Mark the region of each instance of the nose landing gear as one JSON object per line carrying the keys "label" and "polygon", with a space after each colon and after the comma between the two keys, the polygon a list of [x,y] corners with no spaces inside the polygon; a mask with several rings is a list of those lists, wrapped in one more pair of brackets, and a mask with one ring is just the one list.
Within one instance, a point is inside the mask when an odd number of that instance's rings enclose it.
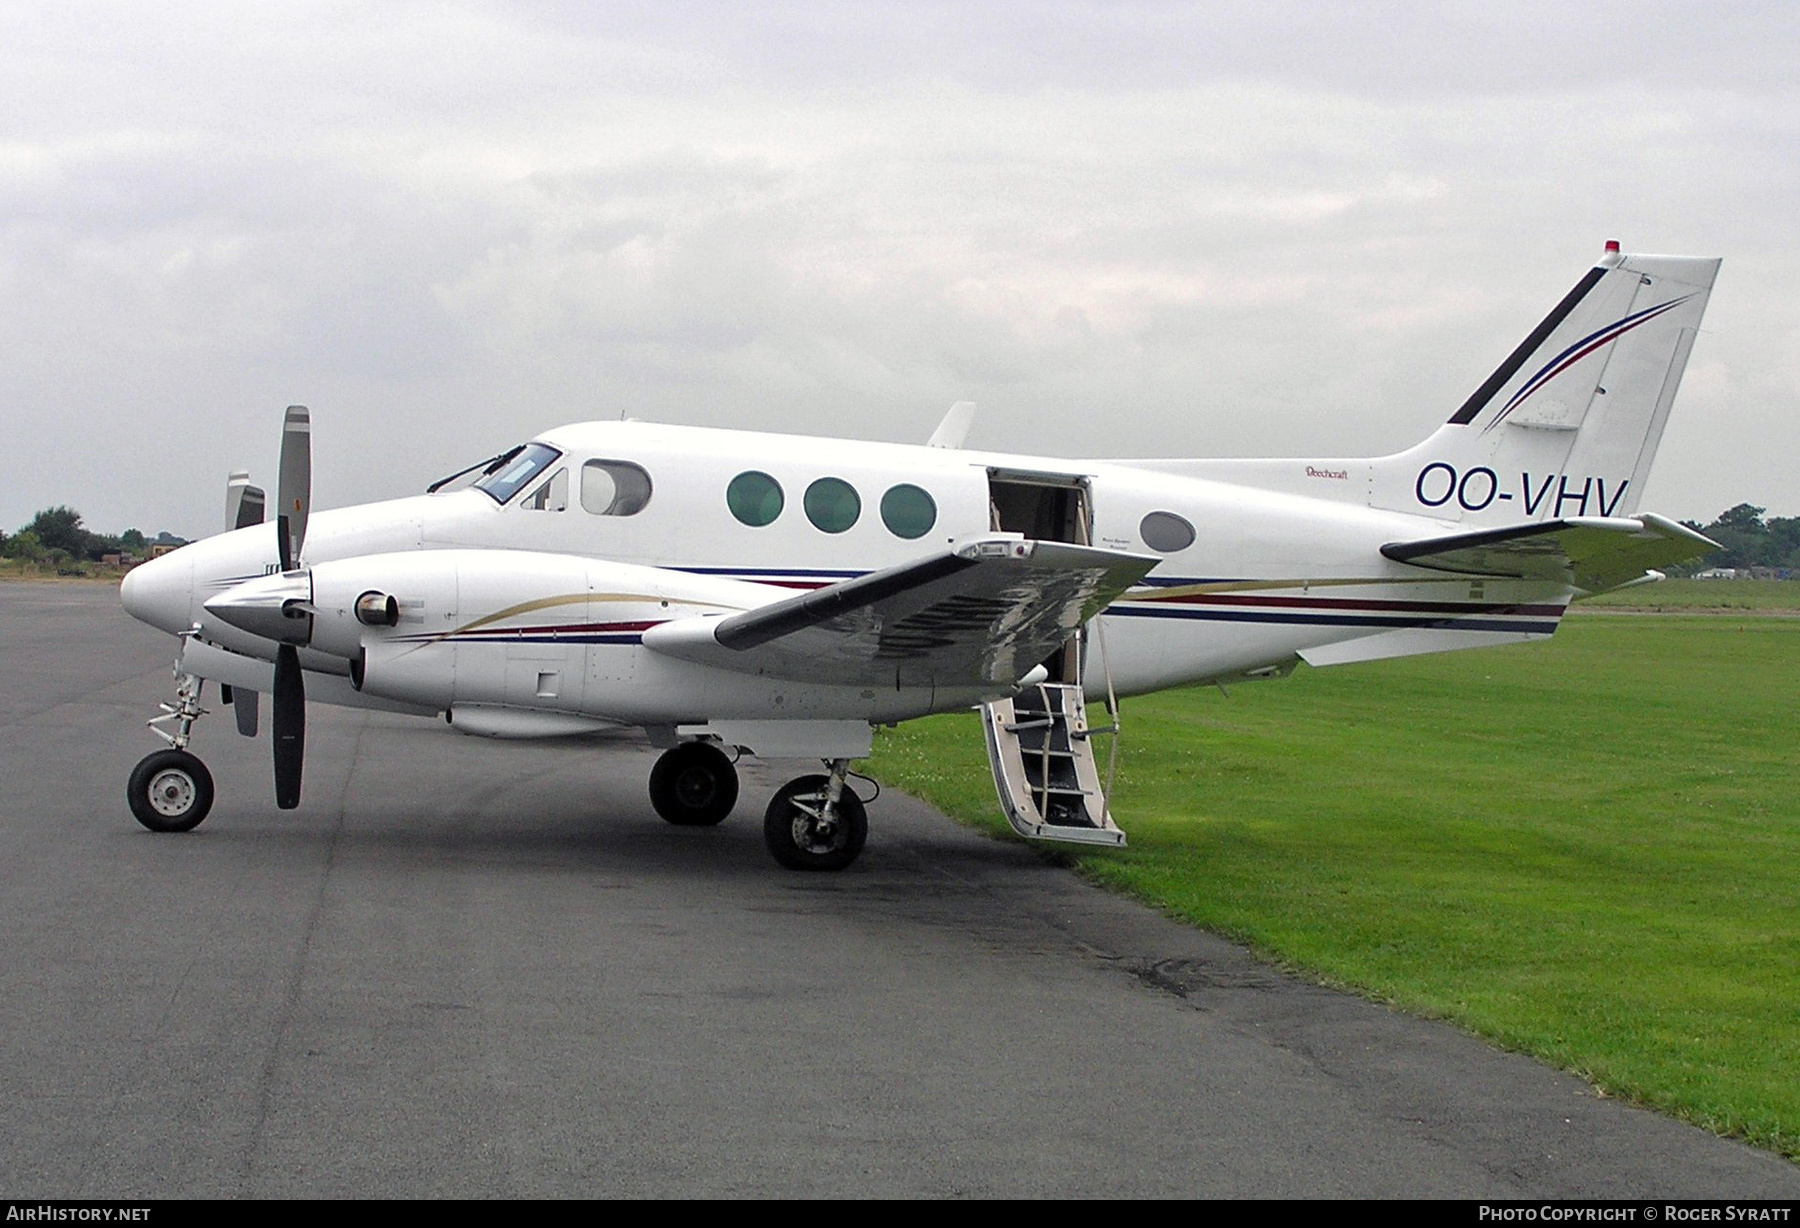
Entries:
{"label": "nose landing gear", "polygon": [[193,675],[178,672],[175,704],[162,703],[163,715],[148,721],[149,729],[169,743],[169,749],[154,752],[136,764],[127,782],[127,798],[134,817],[145,827],[156,832],[185,832],[199,825],[208,814],[214,799],[214,783],[204,763],[186,750],[195,720],[208,712],[200,704],[202,680]]}

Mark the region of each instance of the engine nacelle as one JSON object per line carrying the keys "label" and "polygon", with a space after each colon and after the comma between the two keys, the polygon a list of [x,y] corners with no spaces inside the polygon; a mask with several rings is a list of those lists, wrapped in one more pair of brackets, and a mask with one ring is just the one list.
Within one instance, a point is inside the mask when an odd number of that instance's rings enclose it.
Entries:
{"label": "engine nacelle", "polygon": [[371,696],[446,710],[459,705],[488,705],[553,712],[593,712],[588,652],[597,646],[610,653],[635,649],[645,629],[672,618],[740,609],[768,599],[767,590],[713,577],[567,555],[488,550],[438,550],[367,556],[312,565],[312,650],[348,660],[352,683]]}
{"label": "engine nacelle", "polygon": [[356,662],[364,656],[365,648],[376,644],[405,641],[455,628],[458,606],[458,552],[445,551],[363,556],[346,560],[316,564],[311,567],[313,618],[311,648]]}

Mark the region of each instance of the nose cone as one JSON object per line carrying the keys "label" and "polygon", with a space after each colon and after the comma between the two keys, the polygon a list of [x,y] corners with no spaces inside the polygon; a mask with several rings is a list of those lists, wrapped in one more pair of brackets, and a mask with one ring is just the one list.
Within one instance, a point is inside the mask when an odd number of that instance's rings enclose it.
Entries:
{"label": "nose cone", "polygon": [[179,634],[192,626],[193,566],[190,550],[183,548],[139,565],[127,574],[121,585],[121,600],[127,612],[140,621],[171,634]]}

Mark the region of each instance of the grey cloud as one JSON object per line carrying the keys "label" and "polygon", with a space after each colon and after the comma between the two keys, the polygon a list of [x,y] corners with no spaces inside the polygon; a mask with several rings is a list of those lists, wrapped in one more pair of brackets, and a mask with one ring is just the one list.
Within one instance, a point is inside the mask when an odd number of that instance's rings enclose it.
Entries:
{"label": "grey cloud", "polygon": [[[1504,22],[1455,4],[1422,21],[1402,6],[1057,5],[1010,8],[766,7],[466,6],[417,9],[322,6],[205,11],[176,39],[157,10],[123,7],[99,34],[59,8],[0,48],[0,93],[16,118],[0,146],[0,388],[9,426],[45,444],[0,471],[0,528],[51,502],[76,502],[97,526],[210,530],[226,469],[270,462],[280,405],[308,399],[318,421],[321,500],[394,494],[557,422],[596,414],[921,439],[952,399],[982,402],[973,440],[985,446],[1165,453],[1351,452],[1404,447],[1440,421],[1579,273],[1604,238],[1729,258],[1655,482],[1673,515],[1709,515],[1742,496],[1785,511],[1800,378],[1784,360],[1797,248],[1789,236],[1800,94],[1765,71],[1794,22],[1791,8],[1660,5],[1621,25],[1623,10],[1520,9]],[[1711,436],[1755,443],[1722,456]]]}

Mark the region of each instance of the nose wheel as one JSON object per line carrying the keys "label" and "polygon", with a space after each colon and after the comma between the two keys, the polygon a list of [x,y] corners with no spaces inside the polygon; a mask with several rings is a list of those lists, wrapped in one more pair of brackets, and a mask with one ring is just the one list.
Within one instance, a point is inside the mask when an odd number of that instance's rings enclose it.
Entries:
{"label": "nose wheel", "polygon": [[160,832],[185,832],[199,825],[210,810],[214,797],[214,785],[209,771],[197,757],[183,750],[168,749],[153,753],[139,762],[129,777],[127,795],[132,814],[145,828]]}

